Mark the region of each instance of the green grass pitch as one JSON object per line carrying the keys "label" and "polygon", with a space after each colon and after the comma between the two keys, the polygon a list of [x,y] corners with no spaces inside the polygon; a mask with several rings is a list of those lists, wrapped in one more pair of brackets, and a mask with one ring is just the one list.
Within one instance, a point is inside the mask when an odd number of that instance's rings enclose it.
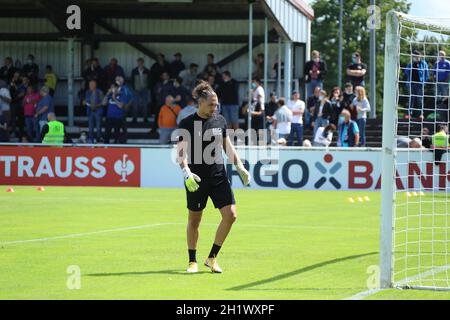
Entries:
{"label": "green grass pitch", "polygon": [[[185,236],[186,211],[184,189],[137,189],[77,187],[48,187],[45,192],[38,192],[35,187],[15,187],[15,193],[6,193],[3,186],[0,195],[0,299],[329,299],[344,299],[367,290],[367,283],[371,276],[369,267],[378,264],[379,211],[380,195],[376,193],[235,190],[238,207],[238,219],[219,256],[223,274],[212,274],[202,266],[199,274],[185,274],[187,259]],[[210,202],[202,220],[198,253],[199,262],[208,254],[220,216]],[[371,295],[368,299],[450,299],[450,292],[439,292],[390,289]],[[67,285],[71,275],[68,271],[68,266],[78,266],[81,273],[79,289],[69,289]],[[347,198],[369,196],[371,201],[350,203]]]}

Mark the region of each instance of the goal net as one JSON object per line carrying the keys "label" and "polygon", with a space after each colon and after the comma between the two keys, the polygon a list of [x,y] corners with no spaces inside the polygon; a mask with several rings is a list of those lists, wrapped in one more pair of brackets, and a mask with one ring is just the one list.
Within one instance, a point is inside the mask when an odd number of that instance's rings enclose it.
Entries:
{"label": "goal net", "polygon": [[450,290],[450,198],[449,189],[450,183],[448,145],[449,101],[449,82],[450,66],[448,62],[450,54],[450,19],[420,18],[394,12],[390,12],[387,17],[387,25],[385,51],[385,71],[383,116],[382,185],[380,265],[381,271],[380,282],[382,287],[401,287],[438,290]]}

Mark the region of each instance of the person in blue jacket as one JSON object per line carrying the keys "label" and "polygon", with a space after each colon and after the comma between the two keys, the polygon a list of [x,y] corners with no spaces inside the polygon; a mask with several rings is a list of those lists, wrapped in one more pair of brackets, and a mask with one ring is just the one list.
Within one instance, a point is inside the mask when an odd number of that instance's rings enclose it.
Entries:
{"label": "person in blue jacket", "polygon": [[408,90],[409,94],[409,99],[408,114],[404,117],[408,119],[412,117],[417,117],[422,120],[424,119],[423,110],[424,90],[425,84],[429,78],[429,70],[427,61],[425,60],[420,51],[414,50],[412,55],[412,62],[408,64],[404,71]]}

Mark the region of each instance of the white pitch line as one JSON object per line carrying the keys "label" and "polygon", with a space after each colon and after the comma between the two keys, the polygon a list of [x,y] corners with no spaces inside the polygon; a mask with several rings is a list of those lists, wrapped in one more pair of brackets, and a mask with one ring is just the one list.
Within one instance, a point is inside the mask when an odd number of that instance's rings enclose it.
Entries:
{"label": "white pitch line", "polygon": [[343,299],[344,300],[362,300],[366,298],[367,297],[382,291],[386,289],[377,288],[375,289],[371,289],[361,292],[358,293],[350,297]]}
{"label": "white pitch line", "polygon": [[[25,244],[24,243],[42,242],[61,239],[77,238],[92,235],[115,232],[134,230],[136,230],[154,227],[170,225],[183,225],[186,223],[159,223],[157,224],[150,224],[144,225],[118,228],[94,231],[90,232],[71,234],[66,235],[31,239],[26,240],[22,240],[8,241],[0,242],[0,245]],[[307,229],[330,230],[341,230],[354,231],[356,230],[361,231],[361,228],[330,227],[321,226],[295,225],[269,225],[247,224],[237,224],[236,227],[253,228],[261,228],[284,229]],[[208,226],[212,226],[216,228],[217,224],[209,223],[205,223],[201,225]]]}
{"label": "white pitch line", "polygon": [[60,239],[75,238],[93,235],[106,233],[117,232],[142,229],[162,226],[171,225],[176,225],[181,223],[159,223],[155,224],[150,224],[144,225],[118,228],[102,230],[95,231],[82,233],[71,234],[60,236],[49,237],[24,240],[8,241],[4,242],[0,242],[0,245],[4,245],[19,244],[37,242],[43,242],[47,241]]}
{"label": "white pitch line", "polygon": [[[393,289],[397,289],[408,284],[409,283],[429,277],[445,271],[449,269],[450,269],[450,265],[447,266],[439,267],[426,271],[416,275],[408,279],[403,280],[398,282],[398,286],[393,288]],[[358,293],[350,297],[343,299],[346,300],[362,300],[366,298],[367,297],[382,291],[387,290],[385,289],[377,288],[375,289],[371,289],[361,292]]]}

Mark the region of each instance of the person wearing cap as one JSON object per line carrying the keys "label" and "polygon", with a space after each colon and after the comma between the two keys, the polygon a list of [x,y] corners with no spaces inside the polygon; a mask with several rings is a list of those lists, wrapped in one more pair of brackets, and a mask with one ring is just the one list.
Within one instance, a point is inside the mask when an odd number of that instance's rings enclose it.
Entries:
{"label": "person wearing cap", "polygon": [[423,58],[421,52],[416,49],[411,56],[412,62],[408,64],[404,72],[407,84],[407,89],[409,93],[409,100],[408,113],[404,118],[409,119],[412,117],[418,116],[419,119],[423,120],[424,116],[423,111],[424,89],[425,85],[429,78],[429,70],[427,61]]}
{"label": "person wearing cap", "polygon": [[170,67],[170,75],[172,79],[174,79],[178,77],[181,71],[185,70],[187,68],[186,67],[182,60],[182,54],[178,52],[174,56],[174,60],[171,62]]}
{"label": "person wearing cap", "polygon": [[296,136],[298,144],[296,145],[301,146],[303,142],[303,117],[305,110],[305,103],[300,99],[300,95],[298,91],[294,90],[292,93],[292,98],[288,101],[287,106],[291,111],[293,116],[292,118],[291,129],[288,139],[288,146],[293,146],[295,137]]}
{"label": "person wearing cap", "polygon": [[36,142],[41,142],[41,137],[42,139],[41,133],[42,129],[48,121],[48,113],[55,113],[54,107],[54,103],[53,99],[49,93],[50,91],[47,86],[43,86],[40,90],[41,99],[39,101],[36,106],[36,111],[34,116],[35,118],[35,122]]}
{"label": "person wearing cap", "polygon": [[55,113],[50,112],[47,116],[48,123],[43,126],[41,133],[42,138],[43,137],[42,143],[50,145],[60,145],[64,144],[66,133],[64,124],[56,119]]}
{"label": "person wearing cap", "polygon": [[359,86],[365,87],[365,76],[367,72],[367,65],[364,63],[362,63],[361,56],[359,52],[355,52],[352,56],[352,63],[347,67],[347,71],[348,81],[352,83],[352,84],[355,89],[358,85]]}
{"label": "person wearing cap", "polygon": [[147,121],[150,98],[149,84],[150,70],[145,67],[145,63],[143,58],[137,58],[137,67],[133,69],[131,75],[133,86],[135,99],[133,99],[132,110],[133,122],[137,122],[138,113],[141,111],[143,118],[143,122]]}

